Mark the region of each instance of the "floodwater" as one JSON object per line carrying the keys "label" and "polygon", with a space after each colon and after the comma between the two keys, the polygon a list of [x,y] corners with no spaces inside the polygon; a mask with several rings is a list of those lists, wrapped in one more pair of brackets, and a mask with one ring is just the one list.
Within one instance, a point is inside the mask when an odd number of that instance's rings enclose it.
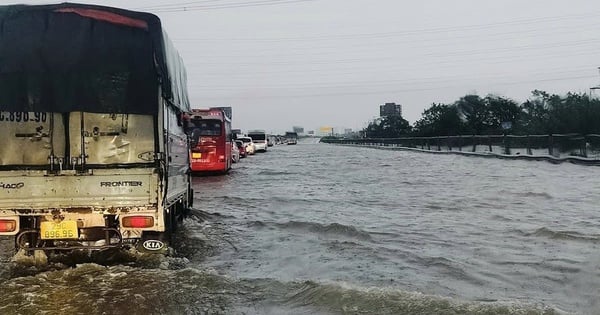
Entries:
{"label": "floodwater", "polygon": [[0,314],[13,314],[273,314],[600,314],[600,168],[532,161],[517,161],[360,148],[320,144],[307,140],[298,144],[271,147],[268,152],[242,159],[227,176],[194,178],[195,208],[177,235],[176,252],[168,257],[113,253],[106,259],[57,260],[42,269],[9,262],[12,244],[7,238],[0,243],[2,251],[0,267]]}

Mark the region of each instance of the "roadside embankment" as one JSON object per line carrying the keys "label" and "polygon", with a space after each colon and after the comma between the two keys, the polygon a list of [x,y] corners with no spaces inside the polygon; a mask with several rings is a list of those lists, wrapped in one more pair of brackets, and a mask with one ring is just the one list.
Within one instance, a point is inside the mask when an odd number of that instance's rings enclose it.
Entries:
{"label": "roadside embankment", "polygon": [[373,148],[388,150],[400,150],[439,154],[454,154],[479,157],[544,161],[555,163],[567,162],[576,164],[600,166],[600,147],[595,145],[600,139],[600,135],[588,135],[584,136],[574,135],[510,136],[495,135],[491,136],[464,136],[440,137],[381,138],[342,139],[330,138],[323,138],[320,142],[332,144]]}

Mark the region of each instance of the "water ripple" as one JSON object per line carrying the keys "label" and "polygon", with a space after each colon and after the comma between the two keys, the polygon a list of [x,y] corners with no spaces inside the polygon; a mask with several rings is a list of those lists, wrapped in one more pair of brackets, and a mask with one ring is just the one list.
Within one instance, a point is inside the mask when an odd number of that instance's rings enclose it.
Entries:
{"label": "water ripple", "polygon": [[575,231],[555,231],[545,227],[543,227],[538,229],[531,233],[524,233],[525,236],[533,236],[547,238],[557,240],[569,240],[576,241],[593,242],[595,243],[600,242],[600,235],[595,234],[593,235],[585,234]]}
{"label": "water ripple", "polygon": [[324,224],[312,222],[292,221],[282,223],[272,222],[253,221],[249,223],[250,226],[255,228],[276,227],[280,229],[304,232],[310,232],[325,236],[332,237],[339,236],[359,239],[362,240],[371,240],[370,234],[353,226],[340,224],[338,223]]}

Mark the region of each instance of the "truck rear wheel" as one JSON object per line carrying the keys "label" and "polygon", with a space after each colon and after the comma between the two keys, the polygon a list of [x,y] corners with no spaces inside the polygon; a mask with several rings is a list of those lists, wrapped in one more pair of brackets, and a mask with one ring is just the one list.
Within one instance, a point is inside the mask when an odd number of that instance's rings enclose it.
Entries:
{"label": "truck rear wheel", "polygon": [[180,223],[182,222],[187,210],[186,206],[184,201],[179,201],[170,207],[168,213],[165,213],[165,227],[166,231],[165,231],[170,241],[172,238],[172,234],[176,232]]}

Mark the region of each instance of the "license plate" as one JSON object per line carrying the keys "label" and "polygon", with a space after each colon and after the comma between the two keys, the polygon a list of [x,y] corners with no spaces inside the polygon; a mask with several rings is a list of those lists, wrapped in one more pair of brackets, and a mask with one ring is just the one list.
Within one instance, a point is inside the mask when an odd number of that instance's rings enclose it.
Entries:
{"label": "license plate", "polygon": [[192,153],[192,158],[195,159],[201,159],[202,157],[202,153]]}
{"label": "license plate", "polygon": [[47,221],[41,222],[41,239],[78,239],[78,229],[76,221],[70,221],[66,220],[59,222]]}

